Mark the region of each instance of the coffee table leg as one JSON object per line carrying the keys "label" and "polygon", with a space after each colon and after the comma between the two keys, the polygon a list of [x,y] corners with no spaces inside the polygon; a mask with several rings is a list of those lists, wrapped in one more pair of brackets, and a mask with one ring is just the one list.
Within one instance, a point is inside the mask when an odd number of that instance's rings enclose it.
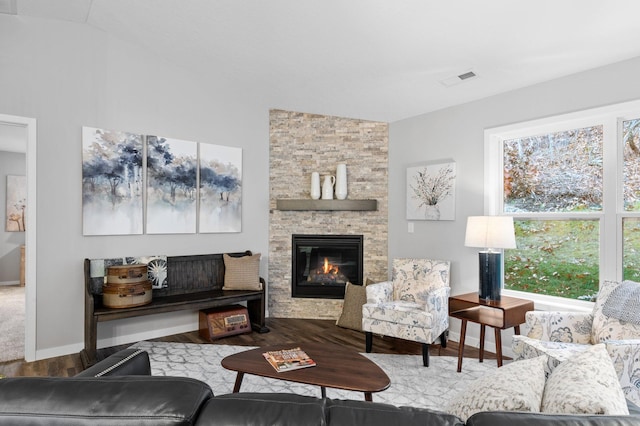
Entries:
{"label": "coffee table leg", "polygon": [[321,396],[322,398],[326,398],[326,388],[323,386],[321,386]]}
{"label": "coffee table leg", "polygon": [[240,389],[243,379],[244,373],[242,372],[238,372],[237,375],[233,390],[233,393],[238,393]]}
{"label": "coffee table leg", "polygon": [[372,393],[370,392],[365,392],[365,401],[372,402]]}

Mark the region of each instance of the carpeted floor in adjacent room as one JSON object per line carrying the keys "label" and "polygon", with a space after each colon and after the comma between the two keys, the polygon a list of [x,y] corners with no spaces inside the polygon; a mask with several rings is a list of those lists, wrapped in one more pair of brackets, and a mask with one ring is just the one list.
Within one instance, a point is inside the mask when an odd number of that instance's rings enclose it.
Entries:
{"label": "carpeted floor in adjacent room", "polygon": [[24,358],[24,338],[25,316],[25,287],[14,285],[4,285],[0,287],[0,343],[2,347],[0,351],[0,362],[19,360]]}

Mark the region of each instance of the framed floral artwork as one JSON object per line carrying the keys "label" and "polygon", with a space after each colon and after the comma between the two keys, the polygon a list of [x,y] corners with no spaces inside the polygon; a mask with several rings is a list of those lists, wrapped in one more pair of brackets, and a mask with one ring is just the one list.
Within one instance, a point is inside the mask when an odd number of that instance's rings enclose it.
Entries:
{"label": "framed floral artwork", "polygon": [[7,175],[6,188],[6,223],[5,230],[8,232],[24,232],[26,228],[25,218],[26,216],[26,196],[27,192],[26,185],[26,176]]}
{"label": "framed floral artwork", "polygon": [[456,168],[455,162],[439,162],[437,163],[425,163],[407,168],[407,220],[455,220],[455,190]]}

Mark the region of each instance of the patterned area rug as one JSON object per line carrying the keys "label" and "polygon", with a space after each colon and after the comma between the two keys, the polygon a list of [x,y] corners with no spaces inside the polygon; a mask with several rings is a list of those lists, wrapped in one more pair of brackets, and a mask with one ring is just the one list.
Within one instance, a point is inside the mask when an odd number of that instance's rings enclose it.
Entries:
{"label": "patterned area rug", "polygon": [[[464,359],[462,373],[456,373],[457,363],[456,357],[432,356],[428,368],[422,366],[422,357],[418,355],[371,354],[363,354],[381,367],[391,379],[391,385],[387,390],[373,394],[373,401],[387,403],[399,406],[421,407],[440,410],[460,391],[466,388],[468,383],[497,368],[494,359],[480,363],[475,359]],[[224,369],[220,363],[224,357],[253,347],[223,345],[213,344],[191,344],[142,341],[131,346],[145,350],[150,354],[152,374],[160,376],[184,376],[199,379],[209,384],[216,395],[231,393],[236,376],[235,372]],[[264,392],[291,393],[320,397],[320,387],[260,377],[246,374],[240,391],[245,392]],[[327,397],[337,399],[347,399],[364,400],[363,393],[327,388]]]}

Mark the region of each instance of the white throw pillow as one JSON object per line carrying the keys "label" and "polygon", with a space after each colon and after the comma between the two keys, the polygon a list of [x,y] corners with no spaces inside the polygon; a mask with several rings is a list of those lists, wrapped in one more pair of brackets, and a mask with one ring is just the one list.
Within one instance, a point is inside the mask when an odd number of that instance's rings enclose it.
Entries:
{"label": "white throw pillow", "polygon": [[550,374],[545,387],[541,408],[542,412],[560,414],[588,414],[629,415],[628,407],[620,384],[609,355],[604,344],[598,344],[590,347],[585,351],[559,364]]}
{"label": "white throw pillow", "polygon": [[449,404],[446,411],[466,421],[470,416],[478,412],[487,411],[518,411],[539,412],[545,383],[545,375],[544,368],[547,359],[546,355],[534,358],[510,363],[472,382],[467,389],[456,396]]}

